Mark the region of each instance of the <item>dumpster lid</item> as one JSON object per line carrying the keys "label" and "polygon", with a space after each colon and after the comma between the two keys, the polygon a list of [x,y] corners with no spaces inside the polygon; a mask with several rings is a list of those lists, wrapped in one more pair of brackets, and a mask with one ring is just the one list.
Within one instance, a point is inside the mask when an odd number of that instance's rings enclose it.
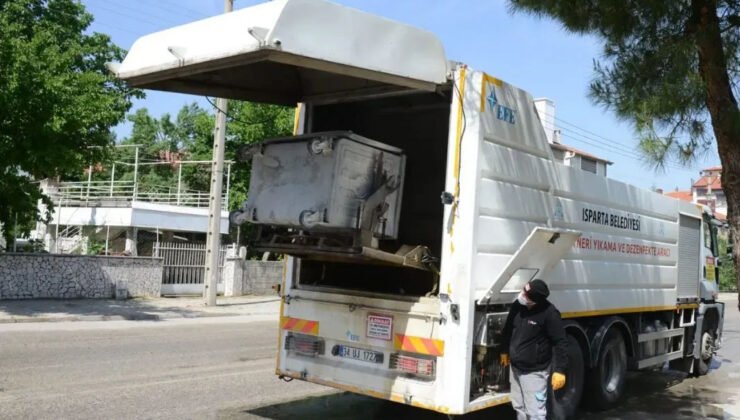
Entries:
{"label": "dumpster lid", "polygon": [[432,90],[447,82],[448,64],[441,42],[429,32],[350,8],[322,0],[277,0],[168,29],[141,37],[133,45],[122,63],[109,66],[118,76],[134,87],[280,104],[303,102],[335,101],[347,97],[390,93],[407,90]]}

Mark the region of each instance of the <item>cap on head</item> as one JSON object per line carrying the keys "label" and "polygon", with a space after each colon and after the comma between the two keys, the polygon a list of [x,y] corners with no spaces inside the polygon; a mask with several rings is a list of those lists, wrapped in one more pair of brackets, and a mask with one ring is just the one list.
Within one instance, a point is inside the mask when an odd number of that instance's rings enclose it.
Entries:
{"label": "cap on head", "polygon": [[546,300],[550,293],[549,289],[547,285],[543,280],[539,279],[534,279],[526,284],[524,288],[527,295],[531,300],[537,303],[542,302]]}

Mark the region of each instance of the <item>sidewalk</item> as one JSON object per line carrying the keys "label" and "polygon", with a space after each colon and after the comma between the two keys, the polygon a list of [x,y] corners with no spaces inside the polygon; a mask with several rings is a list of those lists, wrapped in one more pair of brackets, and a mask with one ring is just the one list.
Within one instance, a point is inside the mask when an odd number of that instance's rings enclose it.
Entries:
{"label": "sidewalk", "polygon": [[273,315],[277,318],[279,310],[279,298],[275,296],[242,296],[240,297],[219,297],[215,307],[204,306],[202,298],[183,297],[171,298],[115,300],[111,299],[77,299],[61,300],[43,299],[0,301],[0,323],[43,322],[129,320],[161,320],[179,318],[217,317],[251,315]]}
{"label": "sidewalk", "polygon": [[[201,297],[190,297],[118,300],[106,299],[84,299],[54,300],[48,299],[0,301],[0,323],[84,321],[129,320],[163,320],[167,319],[255,315],[274,315],[277,321],[280,302],[278,296],[243,296],[239,297],[219,297],[215,307],[205,307]],[[720,293],[720,300],[726,302],[728,311],[737,310],[737,293]]]}

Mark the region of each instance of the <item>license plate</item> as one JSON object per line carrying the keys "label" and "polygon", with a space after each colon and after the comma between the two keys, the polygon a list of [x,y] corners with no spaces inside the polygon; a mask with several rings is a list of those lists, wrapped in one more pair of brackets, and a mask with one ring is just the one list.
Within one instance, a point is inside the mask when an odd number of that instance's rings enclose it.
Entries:
{"label": "license plate", "polygon": [[383,363],[384,353],[370,350],[367,350],[349,346],[345,346],[341,345],[343,346],[338,346],[338,350],[336,355],[341,357],[346,358],[372,363]]}

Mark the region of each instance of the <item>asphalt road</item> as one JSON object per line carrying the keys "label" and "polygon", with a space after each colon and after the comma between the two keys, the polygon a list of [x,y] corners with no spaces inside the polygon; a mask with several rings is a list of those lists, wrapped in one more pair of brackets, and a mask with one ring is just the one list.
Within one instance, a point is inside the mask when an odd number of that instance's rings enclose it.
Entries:
{"label": "asphalt road", "polygon": [[216,418],[223,411],[237,411],[247,405],[271,405],[287,399],[325,393],[328,389],[305,383],[285,384],[274,376],[275,367],[276,323],[272,321],[247,321],[242,317],[209,318],[155,322],[147,321],[82,322],[0,325],[0,418],[87,419],[117,418]]}
{"label": "asphalt road", "polygon": [[[276,340],[276,324],[267,317],[242,317],[189,319],[156,322],[144,321],[80,322],[0,325],[0,418],[73,418],[77,419],[126,418],[279,418],[363,419],[384,418],[444,419],[447,417],[401,405],[344,393],[298,381],[283,383],[274,376],[274,351]],[[740,418],[740,315],[735,302],[728,302],[724,346],[710,375],[700,378],[686,378],[675,372],[632,373],[628,381],[628,395],[618,409],[602,413],[583,413],[583,419],[723,419]],[[463,419],[514,419],[510,407],[499,407],[467,416]]]}

